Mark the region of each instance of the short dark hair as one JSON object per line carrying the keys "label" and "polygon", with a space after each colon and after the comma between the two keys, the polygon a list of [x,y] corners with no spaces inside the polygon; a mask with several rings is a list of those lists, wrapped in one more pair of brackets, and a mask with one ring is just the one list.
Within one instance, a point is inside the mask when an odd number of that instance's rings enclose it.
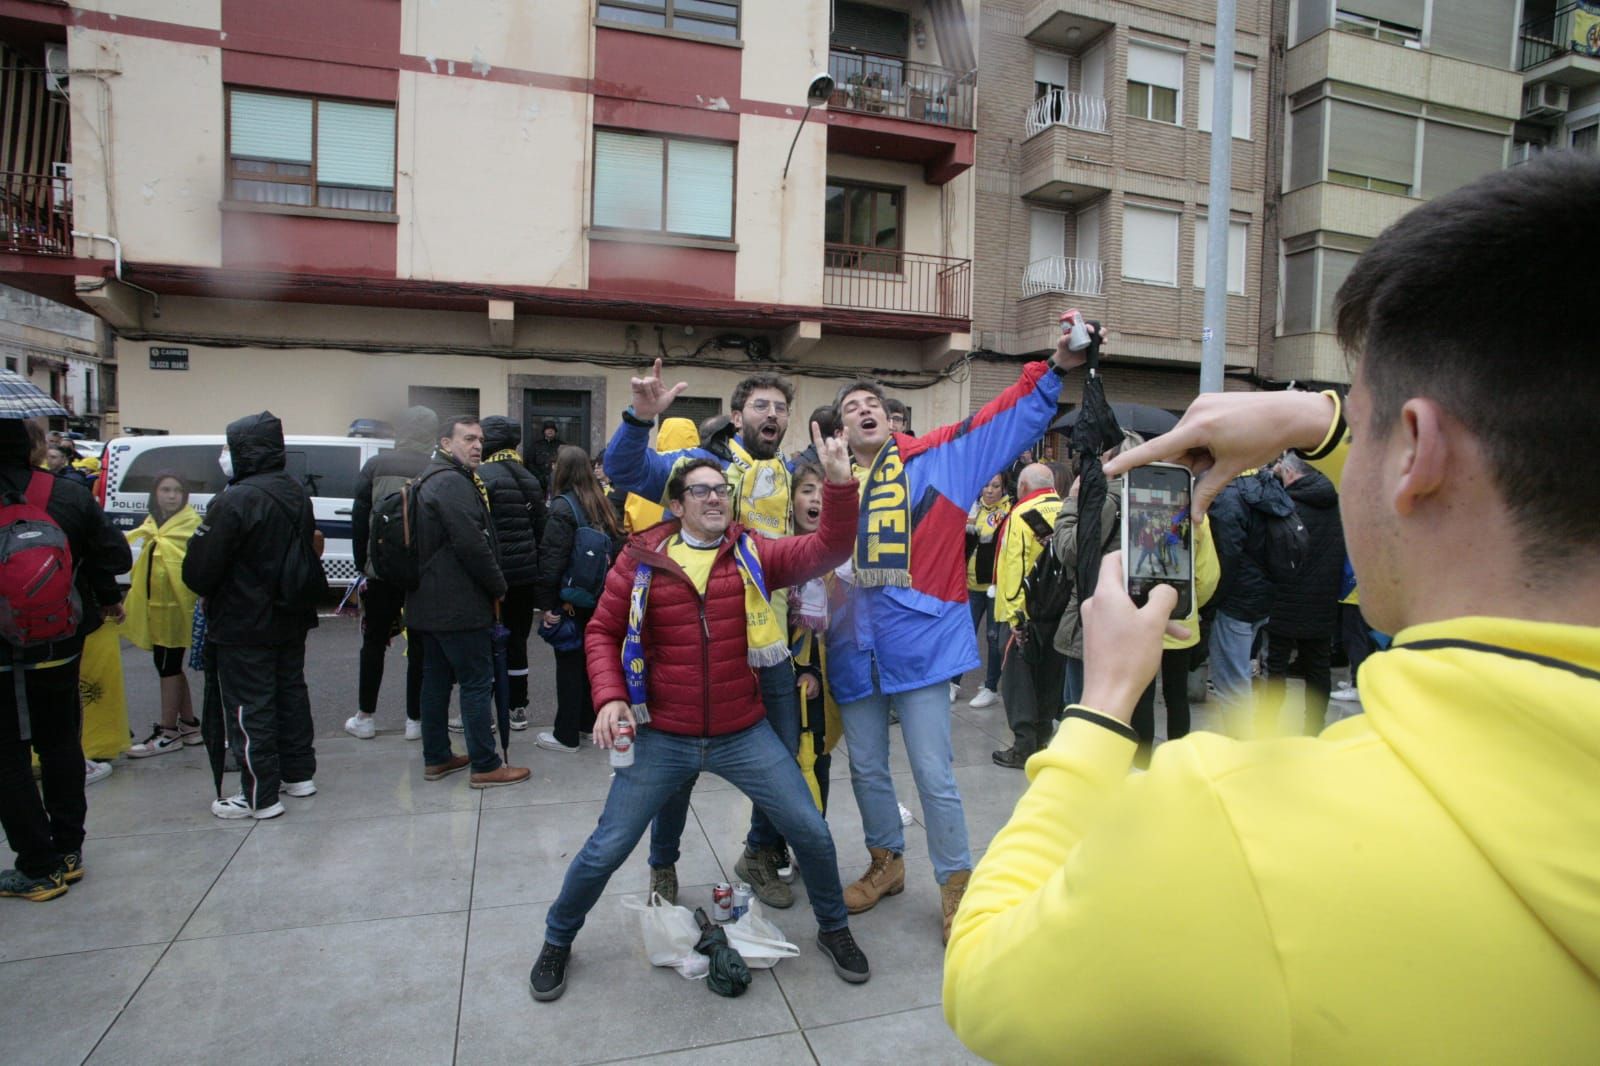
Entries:
{"label": "short dark hair", "polygon": [[744,407],[752,392],[758,389],[776,389],[783,393],[786,404],[793,406],[795,391],[793,384],[787,378],[771,373],[763,373],[750,376],[742,380],[735,386],[730,401],[730,411],[740,411]]}
{"label": "short dark hair", "polygon": [[481,425],[480,420],[477,416],[465,415],[456,415],[441,421],[437,433],[438,439],[453,438],[457,427],[463,425]]}
{"label": "short dark hair", "polygon": [[[1528,559],[1540,565],[1567,559],[1575,547],[1591,554],[1600,539],[1600,510],[1594,506],[1591,474],[1585,463],[1552,461],[1552,455],[1592,456],[1600,452],[1600,420],[1595,413],[1593,320],[1576,310],[1593,301],[1593,265],[1600,229],[1593,206],[1600,201],[1600,161],[1560,151],[1507,171],[1495,172],[1416,208],[1385,230],[1362,256],[1336,294],[1338,337],[1352,362],[1357,361],[1372,397],[1373,432],[1387,434],[1409,398],[1428,397],[1447,409],[1482,445],[1496,486],[1526,542]],[[1540,307],[1559,311],[1529,320]]]}
{"label": "short dark hair", "polygon": [[837,391],[833,407],[835,425],[842,425],[841,409],[843,400],[853,393],[860,391],[867,392],[876,397],[887,408],[887,397],[881,384],[875,380],[862,378],[849,381]]}
{"label": "short dark hair", "polygon": [[[832,437],[838,431],[838,423],[834,405],[823,405],[813,409],[808,422],[816,423],[824,439]],[[809,436],[809,424],[805,429]]]}
{"label": "short dark hair", "polygon": [[688,460],[673,471],[667,483],[667,497],[673,500],[681,500],[686,490],[687,476],[698,469],[707,468],[714,470],[726,480],[726,475],[720,462],[710,458],[701,457]]}
{"label": "short dark hair", "polygon": [[791,493],[798,487],[805,478],[810,477],[825,483],[827,479],[824,471],[819,462],[813,462],[809,460],[803,460],[796,463],[790,473]]}

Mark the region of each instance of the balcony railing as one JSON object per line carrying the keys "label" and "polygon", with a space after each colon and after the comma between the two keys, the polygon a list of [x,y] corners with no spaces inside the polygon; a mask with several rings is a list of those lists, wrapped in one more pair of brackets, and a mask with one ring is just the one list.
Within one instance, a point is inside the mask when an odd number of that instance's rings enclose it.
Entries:
{"label": "balcony railing", "polygon": [[1564,54],[1571,54],[1600,58],[1600,21],[1593,18],[1593,8],[1585,10],[1582,5],[1574,3],[1559,8],[1552,14],[1528,20],[1521,26],[1519,70],[1527,70]]}
{"label": "balcony railing", "polygon": [[0,171],[0,251],[62,256],[71,256],[73,251],[71,232],[71,179],[67,177]]}
{"label": "balcony railing", "polygon": [[829,306],[963,319],[970,318],[971,260],[943,256],[830,243],[825,245],[824,282],[824,303]]}
{"label": "balcony railing", "polygon": [[1062,125],[1072,128],[1101,133],[1107,132],[1107,104],[1103,97],[1057,89],[1053,89],[1034,101],[1028,110],[1026,118],[1026,136],[1032,137],[1054,125]]}
{"label": "balcony railing", "polygon": [[837,49],[830,52],[829,71],[836,84],[829,105],[834,109],[889,116],[965,129],[973,128],[975,71],[963,74],[935,66],[884,55]]}
{"label": "balcony railing", "polygon": [[1099,296],[1103,294],[1103,265],[1100,260],[1053,256],[1032,261],[1027,267],[1023,283],[1023,296],[1028,297],[1049,293],[1062,293],[1078,295]]}

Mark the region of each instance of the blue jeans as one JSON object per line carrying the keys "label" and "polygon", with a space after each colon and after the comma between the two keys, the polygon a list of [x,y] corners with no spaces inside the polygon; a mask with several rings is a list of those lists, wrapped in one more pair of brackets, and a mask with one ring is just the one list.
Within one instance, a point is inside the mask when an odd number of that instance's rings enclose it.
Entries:
{"label": "blue jeans", "polygon": [[975,631],[981,644],[986,648],[987,660],[984,687],[992,691],[998,691],[1002,666],[1002,649],[999,628],[993,622],[993,601],[987,594],[987,590],[972,590],[968,589],[968,601]]}
{"label": "blue jeans", "polygon": [[1223,713],[1248,710],[1251,697],[1251,653],[1255,637],[1267,620],[1247,622],[1218,611],[1213,622],[1208,643],[1211,680]]}
{"label": "blue jeans", "polygon": [[854,792],[862,817],[867,846],[903,853],[904,836],[889,766],[889,710],[891,701],[899,712],[901,729],[917,787],[927,829],[927,836],[937,881],[942,885],[952,873],[973,868],[961,797],[953,773],[950,699],[946,680],[891,696],[876,691],[869,697],[840,706]]}
{"label": "blue jeans", "polygon": [[[791,659],[786,658],[781,663],[758,669],[761,697],[766,710],[766,720],[793,755],[799,750],[799,704],[796,679]],[[657,867],[673,865],[679,856],[682,833],[686,824],[691,796],[695,781],[692,777],[662,808],[651,825],[650,865]],[[751,849],[770,848],[775,850],[787,846],[783,836],[759,805],[753,809],[746,844]]]}
{"label": "blue jeans", "polygon": [[1063,706],[1069,706],[1080,703],[1084,684],[1084,666],[1082,658],[1064,657],[1064,679]]}
{"label": "blue jeans", "polygon": [[421,728],[425,765],[441,765],[454,756],[447,728],[449,701],[452,684],[460,685],[460,709],[472,773],[490,773],[501,765],[494,738],[492,702],[494,668],[490,630],[486,629],[454,632],[417,632],[424,658],[421,698]]}
{"label": "blue jeans", "polygon": [[833,931],[848,926],[833,841],[793,755],[765,721],[742,731],[708,738],[681,736],[641,727],[635,741],[634,765],[617,770],[598,824],[567,870],[559,897],[548,910],[546,940],[556,946],[570,946],[614,871],[623,864],[663,804],[699,772],[712,772],[727,780],[768,813],[793,848],[820,931]]}

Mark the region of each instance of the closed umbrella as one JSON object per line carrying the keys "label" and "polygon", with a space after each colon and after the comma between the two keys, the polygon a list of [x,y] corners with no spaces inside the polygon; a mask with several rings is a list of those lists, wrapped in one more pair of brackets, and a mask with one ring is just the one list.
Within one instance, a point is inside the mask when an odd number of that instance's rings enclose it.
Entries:
{"label": "closed umbrella", "polygon": [[67,417],[69,412],[41,389],[13,370],[0,369],[0,419],[26,419],[38,417]]}
{"label": "closed umbrella", "polygon": [[[1175,428],[1179,417],[1164,409],[1142,404],[1109,404],[1118,425],[1124,430],[1129,430],[1147,438],[1161,435]],[[1083,409],[1079,407],[1057,418],[1051,425],[1051,430],[1070,432],[1076,424]]]}
{"label": "closed umbrella", "polygon": [[736,998],[747,990],[752,980],[748,967],[740,954],[729,942],[726,932],[712,923],[703,908],[695,908],[694,917],[703,934],[695,946],[695,951],[708,957],[710,964],[707,979],[707,987],[715,993],[730,998]]}
{"label": "closed umbrella", "polygon": [[1098,373],[1100,346],[1099,323],[1091,322],[1091,342],[1086,352],[1087,372],[1081,407],[1073,413],[1070,442],[1076,456],[1079,479],[1077,541],[1078,550],[1076,584],[1081,602],[1093,596],[1100,571],[1103,540],[1101,513],[1108,489],[1099,455],[1122,440],[1122,430],[1117,417],[1105,396],[1103,380]]}
{"label": "closed umbrella", "polygon": [[510,716],[510,689],[508,655],[510,631],[500,619],[500,608],[497,602],[495,612],[495,621],[491,631],[494,674],[494,698],[496,714],[496,722],[502,746],[502,758],[509,763]]}

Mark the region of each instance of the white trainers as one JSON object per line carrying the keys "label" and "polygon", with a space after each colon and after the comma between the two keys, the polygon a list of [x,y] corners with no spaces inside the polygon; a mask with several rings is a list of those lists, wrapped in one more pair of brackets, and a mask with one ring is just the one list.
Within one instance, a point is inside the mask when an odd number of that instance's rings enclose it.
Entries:
{"label": "white trainers", "polygon": [[969,702],[969,707],[975,708],[983,708],[993,705],[999,698],[997,693],[983,685]]}
{"label": "white trainers", "polygon": [[143,742],[132,746],[127,753],[129,757],[134,759],[150,757],[179,750],[184,746],[183,734],[177,731],[167,731],[158,723],[153,726],[151,735]]}
{"label": "white trainers", "polygon": [[285,810],[281,802],[276,802],[270,806],[259,810],[251,808],[241,793],[224,799],[215,800],[210,807],[215,817],[228,820],[252,818],[258,820],[271,819],[282,815]]}
{"label": "white trainers", "polygon": [[375,723],[372,717],[366,717],[358,714],[348,718],[344,724],[344,731],[359,739],[373,739],[376,731]]}
{"label": "white trainers", "polygon": [[421,739],[421,729],[420,720],[414,720],[407,718],[405,725],[405,740],[410,741],[416,741]]}
{"label": "white trainers", "polygon": [[92,784],[104,779],[112,774],[113,768],[111,761],[99,762],[85,758],[85,785]]}
{"label": "white trainers", "polygon": [[1359,702],[1359,696],[1357,688],[1348,682],[1340,682],[1334,691],[1330,693],[1330,698],[1343,702]]}
{"label": "white trainers", "polygon": [[552,732],[545,731],[537,734],[535,742],[538,747],[555,752],[570,753],[576,753],[579,749],[578,745],[568,746],[559,741]]}
{"label": "white trainers", "polygon": [[949,686],[949,698],[952,703],[958,699],[960,694],[960,688],[959,684],[955,682],[951,682]]}
{"label": "white trainers", "polygon": [[909,827],[913,822],[913,816],[910,810],[902,803],[897,803],[901,822],[903,827]]}
{"label": "white trainers", "polygon": [[303,798],[315,795],[318,791],[312,779],[308,779],[300,782],[281,782],[280,787],[280,794],[292,797]]}
{"label": "white trainers", "polygon": [[459,733],[464,733],[464,726],[461,717],[459,715],[448,718],[447,727],[450,732]]}

